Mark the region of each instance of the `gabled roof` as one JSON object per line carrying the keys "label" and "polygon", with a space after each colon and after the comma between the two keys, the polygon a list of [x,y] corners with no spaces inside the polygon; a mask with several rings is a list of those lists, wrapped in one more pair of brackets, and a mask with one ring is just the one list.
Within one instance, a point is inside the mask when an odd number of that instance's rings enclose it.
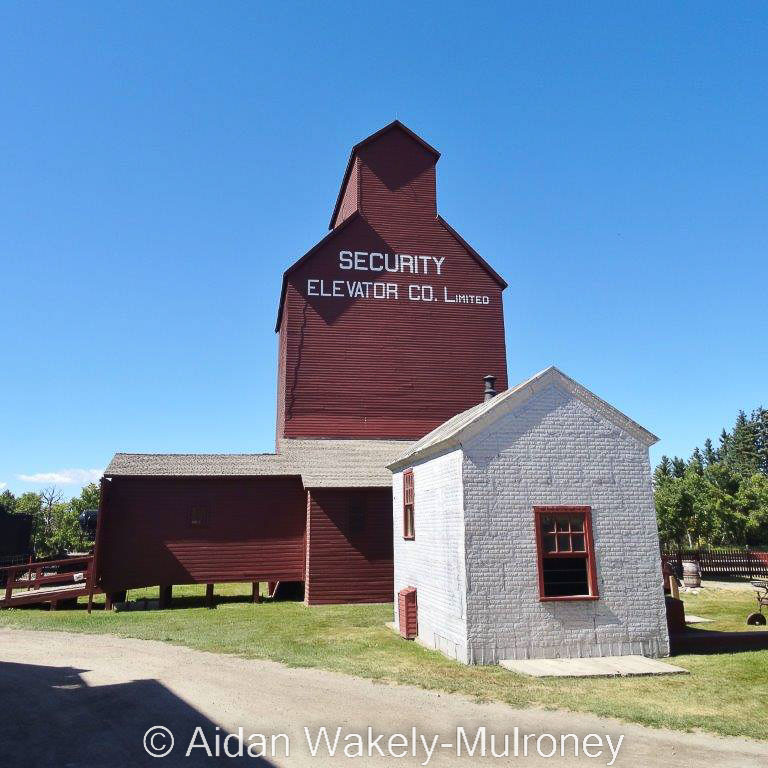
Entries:
{"label": "gabled roof", "polygon": [[658,438],[612,406],[563,373],[554,366],[550,366],[522,383],[497,395],[489,400],[456,415],[413,444],[387,467],[393,471],[436,453],[455,448],[493,423],[498,416],[508,413],[545,387],[555,384],[569,392],[604,417],[645,445],[650,446],[657,442]]}
{"label": "gabled roof", "polygon": [[[289,275],[307,261],[314,253],[328,242],[336,233],[340,233],[354,221],[361,219],[367,221],[359,209],[355,211],[337,226],[333,227],[341,202],[346,184],[352,169],[355,157],[360,148],[372,142],[388,131],[395,129],[401,130],[434,156],[436,161],[440,156],[439,152],[397,119],[354,145],[352,149],[331,219],[328,233],[306,253],[284,271],[282,281],[275,331],[279,332]],[[469,243],[438,214],[436,220],[451,236],[455,238],[490,276],[498,283],[502,290],[507,287],[507,283]]]}
{"label": "gabled roof", "polygon": [[354,158],[361,148],[377,139],[384,134],[394,129],[399,129],[420,145],[435,157],[436,162],[440,156],[439,152],[401,122],[397,119],[356,144],[352,147],[338,195],[332,214],[329,225],[329,229],[333,229],[334,223],[338,214],[345,188],[354,164]]}
{"label": "gabled roof", "polygon": [[[338,226],[330,231],[306,253],[284,271],[282,281],[275,331],[279,332],[282,316],[289,275],[312,257],[315,253],[335,236],[345,230],[350,224],[359,219],[367,222],[363,214],[357,209]],[[490,276],[498,283],[502,290],[507,287],[507,283],[446,221],[438,214],[437,221],[442,226],[455,238]]]}
{"label": "gabled roof", "polygon": [[499,285],[503,291],[509,286],[504,279],[500,276],[466,240],[438,214],[437,220],[468,252],[489,274]]}
{"label": "gabled roof", "polygon": [[289,275],[312,257],[316,251],[322,247],[336,235],[345,230],[352,222],[363,218],[362,214],[357,210],[348,217],[337,227],[329,232],[307,252],[284,271],[282,281],[275,331],[279,333],[282,316]]}
{"label": "gabled roof", "polygon": [[104,472],[105,477],[300,477],[305,488],[391,487],[391,475],[385,467],[408,446],[411,441],[393,440],[283,439],[278,453],[244,454],[139,454],[117,453]]}

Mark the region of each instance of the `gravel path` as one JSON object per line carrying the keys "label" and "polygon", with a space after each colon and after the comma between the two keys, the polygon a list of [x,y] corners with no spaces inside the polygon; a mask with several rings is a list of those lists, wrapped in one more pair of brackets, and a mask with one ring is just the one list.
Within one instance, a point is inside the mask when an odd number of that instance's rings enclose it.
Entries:
{"label": "gravel path", "polygon": [[[428,765],[602,766],[609,764],[620,737],[624,737],[613,765],[629,768],[691,767],[744,768],[768,765],[768,745],[744,740],[655,730],[580,714],[512,709],[500,704],[480,704],[463,697],[383,684],[323,671],[287,668],[279,664],[201,652],[162,643],[105,636],[0,629],[0,701],[4,715],[0,720],[0,764],[5,768],[54,766],[61,768],[224,765],[273,766],[414,766],[424,764],[428,757],[420,737],[440,736]],[[227,734],[242,726],[244,734],[287,734],[291,753],[285,757],[285,739],[277,738],[265,757],[209,758],[202,746],[183,756],[198,728],[194,743],[203,745],[203,736],[213,754]],[[175,735],[175,747],[165,759],[149,758],[142,745],[144,733],[155,725],[167,726]],[[337,757],[329,757],[326,748],[312,757],[303,728],[307,726],[314,741],[320,726],[328,726],[331,738],[342,727]],[[463,744],[460,727],[471,745],[480,726],[486,726],[487,758],[457,756],[456,743]],[[373,726],[373,737],[386,734],[377,744],[387,752],[387,737],[400,732],[409,741],[404,748],[395,737],[392,754],[408,751],[406,757],[378,756],[375,746],[369,757],[366,727]],[[551,733],[559,751],[561,734],[577,735],[565,740],[566,756],[546,759],[536,754],[537,737]],[[503,734],[510,735],[510,757],[496,759],[490,755],[490,734],[497,735],[496,750],[504,752]],[[591,754],[603,749],[601,756],[589,758],[582,753],[584,735],[598,734],[586,743]],[[545,735],[538,744],[545,755],[553,748],[553,738]],[[364,757],[356,757],[358,740],[348,734],[364,735]],[[165,734],[158,734],[152,743],[159,751],[168,745]],[[527,741],[532,756],[522,756],[525,734],[536,734]],[[514,756],[514,727],[519,728],[518,757]],[[416,755],[411,754],[414,727],[416,731]],[[234,753],[239,743],[232,738],[227,744]],[[245,742],[257,753],[260,741]],[[579,738],[579,757],[574,757],[573,745]],[[345,746],[354,757],[343,756]]]}

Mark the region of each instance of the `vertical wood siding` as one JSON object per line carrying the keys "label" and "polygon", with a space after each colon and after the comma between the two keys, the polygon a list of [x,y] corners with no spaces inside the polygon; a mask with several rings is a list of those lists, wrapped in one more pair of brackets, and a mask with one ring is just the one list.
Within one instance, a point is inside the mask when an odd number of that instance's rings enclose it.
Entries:
{"label": "vertical wood siding", "polygon": [[[308,604],[379,602],[391,602],[393,591],[392,516],[391,490],[387,489],[311,489],[309,495],[307,535],[308,545],[306,587],[305,598]],[[365,522],[362,528],[350,527],[350,512],[354,509],[362,510]]]}
{"label": "vertical wood siding", "polygon": [[[303,580],[304,562],[305,493],[298,478],[115,478],[110,484],[107,504],[100,521],[99,573],[103,587],[107,592],[160,584],[179,584],[255,580]],[[203,527],[190,526],[190,515],[193,509],[203,510],[208,523]]]}

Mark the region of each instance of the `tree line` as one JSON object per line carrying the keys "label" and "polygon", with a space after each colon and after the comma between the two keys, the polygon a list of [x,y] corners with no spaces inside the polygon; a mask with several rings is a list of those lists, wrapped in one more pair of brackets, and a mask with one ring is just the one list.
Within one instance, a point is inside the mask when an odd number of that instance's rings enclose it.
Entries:
{"label": "tree line", "polygon": [[83,532],[78,519],[80,513],[87,509],[98,509],[100,492],[98,484],[92,483],[83,488],[80,496],[64,501],[62,492],[55,487],[47,488],[39,492],[26,492],[16,497],[9,489],[0,494],[0,513],[17,514],[24,514],[32,516],[32,547],[37,559],[60,558],[71,552],[86,552],[94,545]]}
{"label": "tree line", "polygon": [[688,460],[663,456],[654,473],[654,496],[660,535],[663,543],[671,546],[696,548],[728,545],[739,546],[768,546],[768,410],[760,407],[748,416],[741,410],[731,431],[723,429],[717,447],[708,438],[701,449],[697,446]]}

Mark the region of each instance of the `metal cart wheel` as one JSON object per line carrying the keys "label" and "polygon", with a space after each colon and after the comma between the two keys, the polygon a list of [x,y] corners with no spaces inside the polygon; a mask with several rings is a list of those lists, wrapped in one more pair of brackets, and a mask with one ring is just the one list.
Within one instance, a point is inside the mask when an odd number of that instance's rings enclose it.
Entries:
{"label": "metal cart wheel", "polygon": [[746,621],[747,625],[754,626],[762,626],[766,625],[767,621],[766,616],[759,612],[754,612],[748,616]]}

